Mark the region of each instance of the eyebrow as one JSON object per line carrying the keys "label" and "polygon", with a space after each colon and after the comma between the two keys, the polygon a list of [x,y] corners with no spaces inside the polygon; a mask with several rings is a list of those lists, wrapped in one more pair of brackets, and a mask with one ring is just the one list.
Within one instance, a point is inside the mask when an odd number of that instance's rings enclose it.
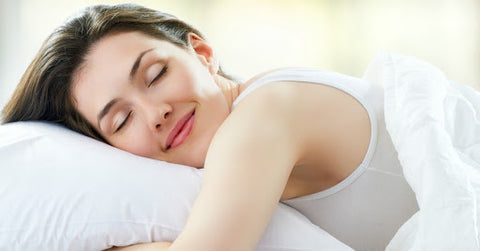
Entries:
{"label": "eyebrow", "polygon": [[[154,50],[154,48],[150,48],[140,53],[138,57],[136,59],[131,69],[130,74],[130,80],[133,80],[139,68],[141,60],[145,54],[153,50]],[[100,112],[98,113],[97,118],[98,127],[101,128],[100,126],[100,122],[103,118],[119,100],[120,99],[116,98],[108,102]]]}
{"label": "eyebrow", "polygon": [[151,48],[149,49],[144,51],[140,53],[133,65],[131,70],[130,73],[130,80],[132,80],[134,79],[137,72],[139,68],[142,57],[147,53],[153,50],[155,48]]}
{"label": "eyebrow", "polygon": [[103,118],[110,110],[119,100],[117,97],[106,104],[102,110],[98,113],[97,118],[98,127],[101,129],[100,122]]}

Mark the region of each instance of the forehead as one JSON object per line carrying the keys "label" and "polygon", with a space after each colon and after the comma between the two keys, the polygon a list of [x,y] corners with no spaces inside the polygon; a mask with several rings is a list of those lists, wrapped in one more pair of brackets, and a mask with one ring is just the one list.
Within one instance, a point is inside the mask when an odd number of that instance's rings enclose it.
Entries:
{"label": "forehead", "polygon": [[106,62],[113,61],[119,63],[127,61],[133,57],[135,59],[141,51],[148,49],[155,48],[157,52],[162,53],[170,52],[175,49],[176,46],[167,41],[158,39],[144,34],[140,32],[119,32],[107,36],[94,43],[85,57],[85,66],[91,66],[100,67]]}

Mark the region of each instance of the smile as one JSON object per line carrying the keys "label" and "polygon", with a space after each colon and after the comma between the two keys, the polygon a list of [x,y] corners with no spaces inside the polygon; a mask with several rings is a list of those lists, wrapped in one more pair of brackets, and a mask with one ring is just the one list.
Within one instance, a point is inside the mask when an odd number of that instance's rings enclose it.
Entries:
{"label": "smile", "polygon": [[176,147],[182,144],[189,135],[193,127],[195,115],[195,111],[192,112],[187,114],[180,119],[175,126],[171,131],[167,139],[166,144],[166,149],[171,149]]}

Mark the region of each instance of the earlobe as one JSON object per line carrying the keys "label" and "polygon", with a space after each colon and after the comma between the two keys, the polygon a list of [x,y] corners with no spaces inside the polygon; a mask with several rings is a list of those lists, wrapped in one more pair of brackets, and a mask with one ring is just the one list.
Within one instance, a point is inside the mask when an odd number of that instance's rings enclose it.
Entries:
{"label": "earlobe", "polygon": [[219,68],[219,65],[216,57],[211,46],[203,39],[201,37],[194,33],[190,32],[187,36],[187,40],[189,45],[197,55],[200,61],[206,66],[207,66],[211,74],[213,75],[217,73]]}

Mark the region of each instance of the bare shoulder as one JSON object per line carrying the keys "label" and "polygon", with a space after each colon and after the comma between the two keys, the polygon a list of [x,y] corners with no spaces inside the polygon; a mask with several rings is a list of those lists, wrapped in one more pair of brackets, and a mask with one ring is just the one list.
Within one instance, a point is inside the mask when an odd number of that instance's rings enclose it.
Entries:
{"label": "bare shoulder", "polygon": [[287,125],[286,127],[281,126],[297,122],[295,109],[299,105],[295,101],[295,86],[287,83],[279,82],[274,84],[267,84],[256,89],[243,98],[236,106],[222,125],[220,129],[228,127],[233,131],[245,131],[253,130],[258,131],[260,127],[274,124],[278,127],[276,128],[285,130],[293,127]]}
{"label": "bare shoulder", "polygon": [[[322,88],[313,85],[303,84],[293,81],[273,81],[258,87],[246,93],[247,88],[263,77],[273,72],[284,69],[277,69],[259,74],[248,81],[240,87],[240,95],[246,95],[237,103],[235,108],[220,129],[224,129],[228,128],[233,133],[242,131],[244,140],[250,139],[254,141],[248,132],[263,130],[264,129],[283,137],[291,137],[289,144],[298,146],[298,149],[303,149],[302,145],[306,144],[306,133],[299,133],[299,129],[302,128],[306,117],[303,111],[305,110],[305,102],[300,102],[306,98],[304,94],[310,92],[309,96],[313,95],[311,90],[306,91],[306,86],[310,86],[310,88]],[[298,151],[299,159],[301,159],[302,153]],[[219,135],[227,136],[226,132]]]}
{"label": "bare shoulder", "polygon": [[[281,82],[272,82],[255,89],[237,104],[239,121],[250,122],[242,117],[249,117],[251,112],[258,117],[286,124],[283,134],[294,137],[297,141],[297,145],[302,150],[299,162],[321,167],[319,171],[331,174],[330,176],[344,178],[361,163],[368,148],[370,137],[370,120],[367,112],[361,103],[352,96],[344,91],[329,85],[305,82],[285,81]],[[257,80],[270,72],[266,72],[257,76],[246,83],[245,89]]]}
{"label": "bare shoulder", "polygon": [[270,125],[269,124],[274,122],[280,127],[280,123],[289,125],[283,129],[293,128],[292,126],[297,122],[299,122],[298,113],[296,112],[301,104],[297,102],[298,96],[298,85],[295,85],[288,82],[277,82],[264,85],[254,89],[239,101],[227,120],[226,123],[234,123],[237,127]]}
{"label": "bare shoulder", "polygon": [[[213,139],[207,155],[207,164],[212,157],[219,158],[228,155],[217,149],[227,149],[230,151],[236,151],[236,158],[251,158],[253,151],[261,155],[261,158],[266,158],[268,154],[277,156],[280,154],[291,156],[290,164],[294,164],[301,159],[303,146],[301,147],[305,142],[301,134],[297,134],[298,125],[296,124],[301,122],[296,111],[299,105],[295,98],[296,86],[286,82],[275,82],[275,84],[267,84],[255,89],[243,98],[236,106],[228,117],[221,126]],[[279,148],[275,151],[273,146]]]}
{"label": "bare shoulder", "polygon": [[[279,112],[284,111],[281,106],[294,105],[293,101],[295,97],[294,93],[294,89],[298,89],[298,86],[290,85],[286,82],[279,82],[278,81],[267,84],[255,89],[245,97],[239,102],[239,106],[243,106],[247,103],[249,107],[252,106],[260,108],[266,106],[272,108],[277,107]],[[263,77],[273,72],[282,70],[288,68],[282,68],[278,69],[275,69],[258,74],[240,86],[240,95],[250,86]]]}

